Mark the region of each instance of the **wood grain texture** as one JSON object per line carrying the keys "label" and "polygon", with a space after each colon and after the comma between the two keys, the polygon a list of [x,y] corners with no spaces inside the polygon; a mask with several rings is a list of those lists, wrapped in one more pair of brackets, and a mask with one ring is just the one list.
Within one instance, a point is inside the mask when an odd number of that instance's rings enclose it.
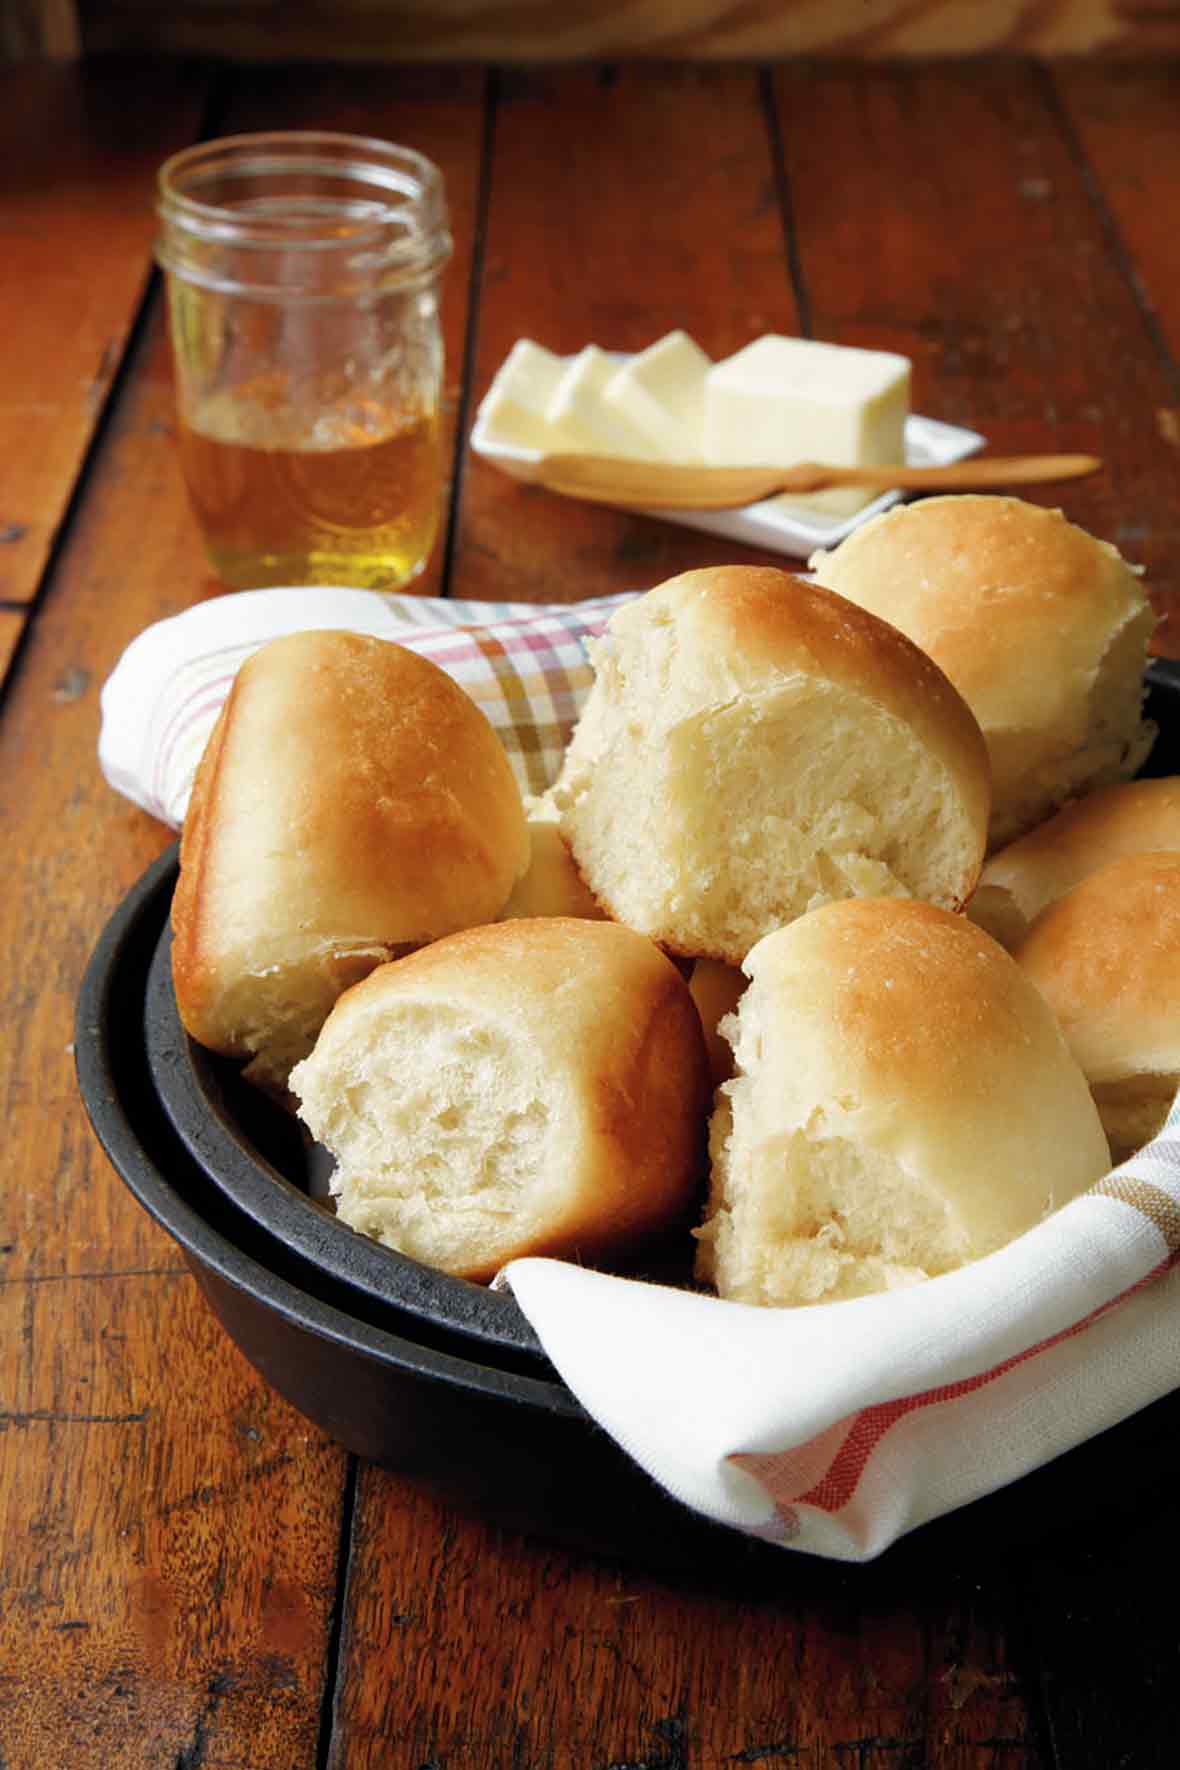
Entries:
{"label": "wood grain texture", "polygon": [[60,1763],[86,1770],[184,1766],[191,1770],[289,1770],[314,1764],[334,1594],[344,1456],[261,1384],[212,1319],[187,1273],[0,1284],[0,1520],[5,1548],[0,1583],[0,1757],[8,1770],[41,1770]]}
{"label": "wood grain texture", "polygon": [[1099,476],[1068,486],[1028,491],[1030,499],[1055,505],[1143,566],[1162,619],[1156,645],[1170,656],[1180,647],[1176,592],[1180,582],[1180,523],[1174,451],[1161,445],[1156,412],[1172,403],[1172,378],[1150,321],[1149,301],[1130,264],[1113,251],[1100,197],[1102,170],[1079,159],[1044,71],[1032,65],[959,64],[928,68],[778,70],[775,84],[809,327],[816,337],[897,349],[914,359],[914,406],[931,416],[978,428],[996,454],[1074,450],[1100,455],[1109,464]]}
{"label": "wood grain texture", "polygon": [[115,795],[96,764],[100,689],[125,645],[151,620],[189,605],[206,582],[171,445],[172,393],[166,346],[158,326],[152,326],[134,354],[132,373],[105,431],[104,442],[11,681],[0,729],[0,818],[13,853],[24,856],[18,888],[0,900],[0,938],[9,957],[1,991],[9,1038],[3,1097],[13,1169],[37,1174],[37,1185],[0,1189],[0,1237],[9,1278],[140,1270],[172,1260],[168,1244],[117,1184],[87,1126],[76,1092],[72,1048],[74,1006],[85,963],[106,919],[144,868],[171,839],[172,833]]}
{"label": "wood grain texture", "polygon": [[780,1596],[744,1597],[598,1562],[450,1515],[407,1483],[368,1467],[359,1480],[329,1770],[504,1770],[719,1770],[719,1766],[792,1764],[813,1770],[846,1763],[876,1770],[926,1764],[1032,1770],[1042,1762],[1007,1655],[1004,1634],[986,1600],[948,1576],[942,1591],[898,1590],[835,1567],[818,1576],[786,1555]]}
{"label": "wood grain texture", "polygon": [[160,161],[191,138],[202,110],[205,79],[176,65],[155,69],[139,61],[101,74],[80,66],[34,66],[0,71],[0,161],[5,167],[5,198],[0,214],[0,241],[6,265],[0,283],[0,323],[5,341],[5,373],[0,388],[0,426],[21,445],[7,451],[0,480],[0,599],[13,602],[32,599],[102,412],[149,275],[154,231],[154,176]]}
{"label": "wood grain texture", "polygon": [[10,0],[0,12],[0,60],[8,62],[39,59],[73,59],[81,53],[81,30],[75,0]]}
{"label": "wood grain texture", "polygon": [[26,615],[24,610],[10,608],[0,609],[0,693],[6,679],[24,628]]}
{"label": "wood grain texture", "polygon": [[737,7],[722,0],[590,0],[577,6],[555,7],[505,0],[367,0],[334,7],[329,0],[257,0],[247,9],[225,0],[192,0],[163,8],[138,0],[82,0],[83,41],[93,49],[151,48],[259,60],[341,57],[351,60],[480,60],[547,61],[610,57],[774,58],[815,52],[876,58],[1012,51],[1127,56],[1180,47],[1180,23],[1167,0],[987,0],[804,0],[748,0]]}
{"label": "wood grain texture", "polygon": [[[497,83],[488,207],[481,266],[472,412],[514,341],[523,335],[564,354],[591,342],[620,351],[639,349],[684,323],[710,355],[723,356],[763,330],[796,330],[797,319],[761,83],[755,71],[712,68],[655,70],[631,65],[617,70],[517,73]],[[577,504],[512,480],[467,450],[450,593],[461,596],[561,602],[654,584],[682,569],[737,558],[783,564],[782,559],[645,517]]]}
{"label": "wood grain texture", "polygon": [[1052,79],[1081,154],[1092,171],[1096,197],[1107,220],[1108,248],[1123,259],[1139,290],[1148,326],[1157,331],[1157,345],[1171,357],[1164,402],[1153,413],[1156,438],[1162,456],[1180,476],[1180,233],[1171,222],[1180,206],[1180,61],[1172,60],[1159,65],[1111,68],[1101,74],[1081,66],[1054,69]]}

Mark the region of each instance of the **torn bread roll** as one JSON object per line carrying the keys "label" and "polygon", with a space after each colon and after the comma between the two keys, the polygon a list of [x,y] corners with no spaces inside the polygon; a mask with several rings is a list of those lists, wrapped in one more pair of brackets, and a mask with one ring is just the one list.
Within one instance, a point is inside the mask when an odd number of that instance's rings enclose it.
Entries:
{"label": "torn bread roll", "polygon": [[972,708],[987,740],[994,780],[989,846],[994,849],[1027,831],[1071,797],[1136,773],[1150,749],[1155,729],[1142,721],[1143,677],[1154,616],[1137,574],[1115,548],[1067,521],[1063,514],[1013,497],[970,494],[925,499],[893,508],[862,526],[831,552],[819,552],[809,561],[820,582],[900,628],[940,666]]}
{"label": "torn bread roll", "polygon": [[700,1203],[709,1081],[702,1031],[686,985],[672,963],[646,938],[609,922],[555,918],[503,922],[452,936],[382,968],[347,993],[333,1009],[311,1055],[290,1076],[302,1120],[338,1162],[332,1185],[342,1221],[388,1246],[452,1274],[486,1282],[511,1258],[542,1253],[590,1262],[630,1263],[655,1231],[687,1226]]}
{"label": "torn bread roll", "polygon": [[722,1025],[735,1049],[735,1078],[721,1089],[711,1128],[711,1183],[707,1217],[699,1236],[697,1275],[728,1298],[769,1306],[811,1304],[901,1287],[960,1267],[996,1250],[1102,1176],[1110,1166],[1107,1143],[1085,1080],[1045,1002],[1009,954],[963,918],[923,903],[884,899],[827,905],[760,942],[745,962],[751,982],[734,1017]]}
{"label": "torn bread roll", "polygon": [[990,800],[986,751],[977,723],[940,670],[897,630],[829,592],[775,569],[736,566],[688,572],[619,609],[592,653],[596,676],[551,797],[580,871],[608,913],[680,955],[739,963],[757,939],[824,901],[857,895],[912,895],[957,908],[970,896],[982,861]]}
{"label": "torn bread roll", "polygon": [[1120,783],[1101,788],[1068,805],[1037,828],[994,854],[986,863],[967,914],[1013,951],[1041,911],[1099,868],[1122,856],[1151,851],[1180,851],[1180,777],[1165,777]]}
{"label": "torn bread roll", "polygon": [[1115,1160],[1122,1160],[1159,1132],[1180,1084],[1180,854],[1145,852],[1124,856],[1095,871],[1040,913],[1015,953],[1016,960],[1047,1001],[1091,1087]]}
{"label": "torn bread roll", "polygon": [[325,1017],[341,991],[394,953],[497,916],[529,860],[522,799],[506,753],[486,717],[438,666],[393,642],[337,631],[310,631],[274,640],[242,664],[200,761],[182,835],[179,879],[173,902],[173,973],[179,1016],[191,1037],[221,1054],[250,1060],[248,1077],[271,1090],[283,1090],[290,1067],[309,1052]]}

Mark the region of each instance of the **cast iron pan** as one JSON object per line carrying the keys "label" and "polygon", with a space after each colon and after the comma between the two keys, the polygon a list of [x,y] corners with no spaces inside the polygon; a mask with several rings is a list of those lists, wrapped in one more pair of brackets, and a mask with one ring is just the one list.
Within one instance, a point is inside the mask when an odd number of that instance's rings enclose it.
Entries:
{"label": "cast iron pan", "polygon": [[[153,1081],[148,1058],[149,977],[166,923],[176,860],[170,851],[148,870],[112,918],[91,959],[78,1001],[76,1056],[81,1095],[100,1141],[130,1191],[175,1240],[228,1335],[279,1392],[347,1449],[421,1480],[448,1500],[528,1531],[650,1566],[685,1570],[729,1583],[784,1587],[869,1579],[871,1570],[811,1562],[707,1523],[664,1494],[595,1425],[546,1363],[523,1317],[507,1299],[476,1292],[496,1313],[486,1322],[426,1276],[391,1287],[356,1282],[347,1263],[336,1272],[317,1255],[322,1244],[309,1226],[290,1242],[275,1230],[288,1219],[242,1209],[203,1164],[211,1144],[179,1136]],[[1180,1466],[1180,1394],[1173,1394],[1024,1479],[906,1537],[874,1565],[901,1573],[1038,1579],[1047,1562],[1079,1572],[1094,1554],[1109,1558],[1122,1538],[1173,1495]],[[1180,686],[1173,671],[1152,666],[1150,712],[1173,727],[1162,734],[1149,772],[1179,772],[1173,709]],[[253,1159],[273,1190],[321,1231],[328,1220],[270,1161],[274,1124],[261,1129]],[[256,1128],[238,1124],[223,1132],[241,1156]],[[398,1267],[399,1259],[378,1248],[384,1272]]]}

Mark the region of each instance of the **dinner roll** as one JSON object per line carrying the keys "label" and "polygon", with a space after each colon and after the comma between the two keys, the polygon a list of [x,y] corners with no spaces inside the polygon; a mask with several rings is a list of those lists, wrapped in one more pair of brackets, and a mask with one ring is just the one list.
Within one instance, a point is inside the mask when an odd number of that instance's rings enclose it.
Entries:
{"label": "dinner roll", "polygon": [[1148,852],[1124,856],[1101,867],[1041,912],[1016,950],[1016,960],[1047,1000],[1089,1082],[1116,1160],[1122,1160],[1159,1131],[1180,1083],[1180,854]]}
{"label": "dinner roll", "polygon": [[530,858],[527,870],[515,886],[501,914],[500,920],[530,917],[570,916],[585,919],[604,919],[604,912],[583,880],[555,820],[555,814],[539,799],[527,808],[527,825],[530,843]]}
{"label": "dinner roll", "polygon": [[608,922],[558,918],[509,921],[457,934],[380,968],[337,1002],[309,1058],[290,1077],[303,1120],[339,1163],[332,1184],[339,1216],[355,1229],[428,1264],[470,1279],[489,1280],[506,1261],[525,1254],[551,1254],[584,1261],[629,1261],[655,1230],[688,1223],[699,1203],[709,1085],[703,1037],[686,985],[673,964],[642,936]]}
{"label": "dinner roll", "polygon": [[1009,954],[967,920],[925,903],[882,899],[829,904],[766,938],[746,958],[749,987],[724,1031],[734,1044],[736,1076],[720,1090],[711,1128],[712,1177],[706,1222],[699,1233],[698,1276],[725,1297],[758,1304],[791,1305],[833,1300],[906,1285],[959,1267],[1000,1247],[1100,1177],[1110,1167],[1106,1140],[1083,1076],[1046,1004]]}
{"label": "dinner roll", "polygon": [[246,1074],[261,1085],[281,1091],[291,1065],[309,1052],[331,1004],[345,987],[396,952],[498,915],[529,859],[521,795],[504,749],[484,715],[448,675],[429,661],[392,642],[343,632],[307,631],[272,641],[247,660],[235,679],[201,759],[182,835],[179,879],[173,902],[173,973],[179,1015],[189,1035],[217,1052],[252,1060]]}
{"label": "dinner roll", "polygon": [[714,1087],[731,1077],[733,1070],[733,1050],[720,1030],[722,1021],[735,1009],[747,985],[747,979],[743,971],[722,961],[705,958],[694,961],[689,977],[689,988],[702,1024]]}
{"label": "dinner roll", "polygon": [[856,530],[833,553],[819,552],[809,561],[820,582],[900,628],[936,661],[970,705],[987,739],[993,773],[993,803],[989,844],[996,847],[1027,831],[1071,796],[1136,773],[1151,747],[1155,729],[1141,720],[1147,644],[1155,618],[1136,574],[1113,547],[1067,521],[1063,514],[1009,496],[964,495],[930,498],[895,507]]}
{"label": "dinner roll", "polygon": [[687,572],[617,610],[593,655],[597,675],[551,796],[586,884],[611,915],[685,957],[710,956],[738,964],[755,941],[820,902],[854,895],[914,895],[957,907],[970,895],[982,860],[989,802],[986,750],[972,714],[936,666],[897,630],[842,599],[781,570],[738,566]]}
{"label": "dinner roll", "polygon": [[968,906],[968,914],[1012,951],[1040,911],[1098,868],[1123,855],[1147,851],[1180,850],[1180,778],[1168,777],[1120,783],[1099,789],[1070,804],[1034,830],[994,854],[984,866],[979,885]]}

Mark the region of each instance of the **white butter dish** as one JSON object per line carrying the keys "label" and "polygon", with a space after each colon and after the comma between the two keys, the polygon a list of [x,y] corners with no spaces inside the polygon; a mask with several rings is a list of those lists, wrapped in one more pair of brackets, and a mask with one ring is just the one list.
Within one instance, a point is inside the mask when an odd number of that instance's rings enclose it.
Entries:
{"label": "white butter dish", "polygon": [[[804,559],[815,548],[834,545],[868,519],[900,501],[906,494],[892,490],[873,499],[852,515],[825,514],[782,495],[737,510],[715,511],[652,511],[662,519],[738,542]],[[905,424],[906,461],[914,465],[944,465],[968,458],[985,447],[986,438],[977,432],[911,413]],[[529,480],[541,452],[511,440],[489,419],[486,400],[478,411],[471,435],[472,451],[514,478]],[[620,365],[632,360],[625,354],[612,353]]]}

